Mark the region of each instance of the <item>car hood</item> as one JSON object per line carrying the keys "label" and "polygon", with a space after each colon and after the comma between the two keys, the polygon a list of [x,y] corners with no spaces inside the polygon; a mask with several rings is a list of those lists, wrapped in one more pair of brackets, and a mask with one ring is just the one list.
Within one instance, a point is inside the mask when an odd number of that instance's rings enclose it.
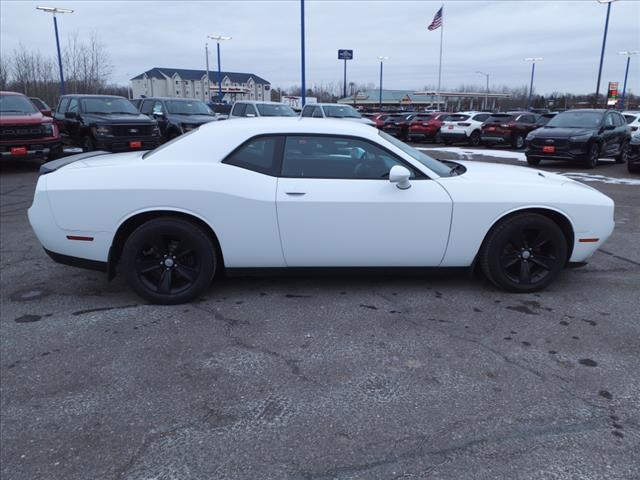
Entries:
{"label": "car hood", "polygon": [[82,116],[86,122],[111,123],[141,124],[144,124],[157,123],[150,119],[147,115],[141,114],[134,115],[122,114],[104,114],[84,113]]}
{"label": "car hood", "polygon": [[542,127],[535,130],[531,135],[538,138],[567,138],[575,136],[582,136],[592,134],[594,133],[594,129],[584,128],[572,128]]}
{"label": "car hood", "polygon": [[[529,184],[534,183],[545,184],[554,183],[559,185],[574,181],[564,176],[528,167],[503,164],[469,161],[456,161],[454,162],[462,165],[468,170],[460,177],[479,182],[489,184],[505,183],[512,184]],[[443,177],[446,178],[457,178],[455,177]]]}
{"label": "car hood", "polygon": [[170,117],[173,121],[182,123],[193,124],[201,124],[216,120],[216,117],[209,115],[189,115],[171,114]]}
{"label": "car hood", "polygon": [[52,118],[43,116],[41,112],[36,113],[28,114],[13,114],[9,113],[0,115],[0,125],[6,126],[7,125],[38,125],[44,123],[52,123]]}

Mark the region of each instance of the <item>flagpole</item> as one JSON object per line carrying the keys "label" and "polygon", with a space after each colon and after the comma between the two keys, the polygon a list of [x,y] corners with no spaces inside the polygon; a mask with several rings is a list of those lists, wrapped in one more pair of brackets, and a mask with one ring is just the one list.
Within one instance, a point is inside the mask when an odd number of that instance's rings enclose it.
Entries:
{"label": "flagpole", "polygon": [[[443,8],[444,6],[442,4],[441,11],[442,15],[441,16],[441,22],[442,22],[440,27],[441,31],[440,42],[439,67],[438,80],[438,90],[437,88],[438,97],[440,97],[441,84],[442,59],[443,36],[444,24],[444,12]],[[440,102],[440,98],[438,99]]]}

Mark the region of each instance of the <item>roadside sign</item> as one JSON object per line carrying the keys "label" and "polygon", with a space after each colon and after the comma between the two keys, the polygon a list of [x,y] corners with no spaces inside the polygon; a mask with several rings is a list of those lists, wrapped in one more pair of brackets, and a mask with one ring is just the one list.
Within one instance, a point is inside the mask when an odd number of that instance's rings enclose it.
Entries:
{"label": "roadside sign", "polygon": [[338,59],[343,60],[349,60],[353,59],[353,50],[343,49],[339,49],[338,52]]}
{"label": "roadside sign", "polygon": [[608,86],[607,105],[616,105],[618,98],[618,82],[609,82]]}

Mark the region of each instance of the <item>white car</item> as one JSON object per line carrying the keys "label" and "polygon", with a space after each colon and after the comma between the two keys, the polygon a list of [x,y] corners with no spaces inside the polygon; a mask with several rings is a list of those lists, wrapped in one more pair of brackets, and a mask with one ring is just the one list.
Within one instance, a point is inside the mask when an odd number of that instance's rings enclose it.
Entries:
{"label": "white car", "polygon": [[480,144],[481,129],[483,122],[487,120],[492,114],[484,112],[459,112],[450,116],[443,123],[440,130],[440,134],[443,142],[447,145],[457,142],[464,142],[475,147]]}
{"label": "white car", "polygon": [[335,120],[277,118],[210,122],[154,150],[113,154],[90,152],[43,164],[28,216],[32,227],[48,254],[57,262],[107,271],[111,278],[118,269],[137,293],[152,302],[167,304],[187,302],[207,290],[216,272],[307,267],[479,267],[494,284],[511,292],[532,292],[546,287],[568,262],[585,262],[613,231],[614,202],[593,188],[561,176],[528,168],[476,162],[440,162],[384,133],[357,123]]}
{"label": "white car", "polygon": [[231,108],[228,118],[231,119],[247,117],[296,117],[297,115],[295,111],[288,105],[279,102],[263,101],[236,101]]}
{"label": "white car", "polygon": [[375,127],[376,123],[371,120],[363,117],[356,109],[349,105],[343,104],[322,103],[306,104],[301,111],[301,117],[322,118],[331,118],[342,119],[361,123]]}
{"label": "white car", "polygon": [[621,113],[627,122],[631,130],[632,134],[640,129],[640,112],[634,111],[626,111]]}

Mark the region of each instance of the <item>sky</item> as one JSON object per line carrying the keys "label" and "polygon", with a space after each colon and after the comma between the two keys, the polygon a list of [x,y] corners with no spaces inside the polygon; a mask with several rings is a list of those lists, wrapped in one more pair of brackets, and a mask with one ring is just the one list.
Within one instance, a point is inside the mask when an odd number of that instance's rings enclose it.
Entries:
{"label": "sky", "polygon": [[[338,48],[354,49],[354,59],[347,64],[348,82],[378,85],[379,55],[388,56],[384,68],[384,87],[391,89],[418,89],[437,84],[440,31],[426,30],[436,12],[444,2],[444,30],[442,76],[443,90],[464,85],[485,86],[485,78],[476,71],[489,73],[491,86],[521,87],[529,84],[531,65],[522,60],[526,57],[544,57],[536,66],[535,91],[544,94],[555,92],[589,93],[595,90],[607,6],[594,0],[552,1],[403,1],[399,0],[357,1],[305,0],[306,85],[342,82],[343,63],[336,58]],[[66,35],[74,33],[86,38],[94,31],[106,46],[114,68],[111,81],[127,85],[128,79],[153,67],[205,69],[204,45],[208,34],[231,35],[233,39],[222,43],[222,70],[253,73],[269,80],[275,88],[300,84],[300,0],[170,1],[86,1],[42,0],[38,2],[2,0],[0,4],[0,54],[5,56],[21,44],[47,55],[55,56],[55,40],[51,15],[34,9],[36,5],[50,5],[73,9],[74,13],[57,17],[63,46]],[[612,4],[602,79],[601,94],[609,81],[623,82],[626,58],[617,52],[640,49],[640,0],[619,0]],[[640,94],[640,54],[631,59],[627,89]],[[215,44],[211,43],[210,66],[216,68]]]}

